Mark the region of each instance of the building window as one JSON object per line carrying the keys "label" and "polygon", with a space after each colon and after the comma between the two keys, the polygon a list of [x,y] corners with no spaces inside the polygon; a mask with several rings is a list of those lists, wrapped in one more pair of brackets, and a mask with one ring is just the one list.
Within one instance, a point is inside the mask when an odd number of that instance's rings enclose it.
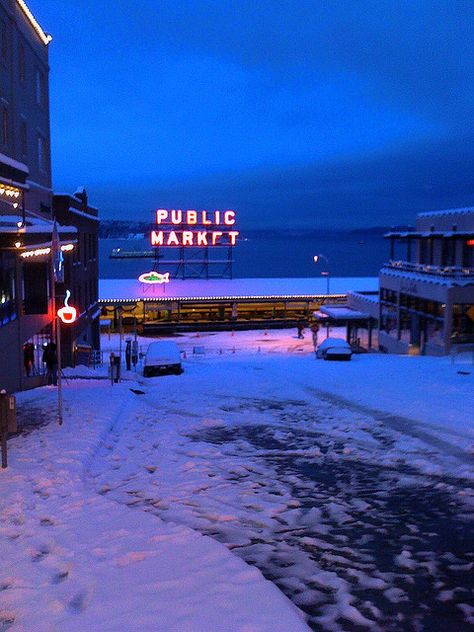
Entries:
{"label": "building window", "polygon": [[44,101],[44,75],[40,69],[37,69],[36,72],[36,103],[39,105],[43,105]]}
{"label": "building window", "polygon": [[48,277],[49,271],[47,263],[29,263],[23,266],[24,309],[24,313],[28,315],[33,314],[48,314]]}
{"label": "building window", "polygon": [[7,25],[5,21],[1,21],[0,25],[1,45],[0,43],[1,49],[1,60],[3,65],[7,65],[8,49],[8,36]]}
{"label": "building window", "polygon": [[13,269],[8,271],[3,271],[0,275],[0,327],[7,324],[16,318],[15,284],[15,278]]}
{"label": "building window", "polygon": [[38,159],[38,167],[41,172],[46,172],[46,161],[45,140],[40,134],[37,139]]}
{"label": "building window", "polygon": [[21,152],[23,156],[26,156],[28,152],[28,140],[27,123],[23,118],[20,123],[20,140]]}
{"label": "building window", "polygon": [[25,50],[24,46],[20,42],[19,47],[19,78],[22,83],[26,80],[26,61]]}
{"label": "building window", "polygon": [[8,145],[9,125],[9,115],[7,107],[3,106],[2,110],[1,133],[1,141],[3,145]]}

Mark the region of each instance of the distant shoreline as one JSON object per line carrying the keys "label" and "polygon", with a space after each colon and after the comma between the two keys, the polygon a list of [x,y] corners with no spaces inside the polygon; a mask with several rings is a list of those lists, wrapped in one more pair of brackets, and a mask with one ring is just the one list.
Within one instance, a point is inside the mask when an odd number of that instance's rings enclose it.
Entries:
{"label": "distant shoreline", "polygon": [[[251,230],[241,229],[241,238],[259,238],[263,237],[266,239],[276,238],[280,239],[285,235],[292,238],[326,237],[334,237],[338,235],[348,236],[353,235],[357,237],[366,236],[382,236],[394,228],[393,227],[379,226],[373,227],[350,229],[311,229],[293,228],[249,229]],[[106,220],[102,220],[100,225],[99,234],[99,239],[121,239],[134,238],[135,235],[147,235],[153,228],[152,224],[139,222],[127,222]]]}

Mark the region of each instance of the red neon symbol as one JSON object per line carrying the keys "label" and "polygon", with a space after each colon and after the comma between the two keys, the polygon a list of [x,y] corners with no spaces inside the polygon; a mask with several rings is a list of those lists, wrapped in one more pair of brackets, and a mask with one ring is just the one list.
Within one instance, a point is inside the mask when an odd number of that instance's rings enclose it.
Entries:
{"label": "red neon symbol", "polygon": [[63,307],[58,310],[57,314],[61,321],[66,324],[70,324],[75,322],[77,318],[77,310],[74,306],[69,306],[68,301],[72,293],[68,290],[66,290],[66,295]]}
{"label": "red neon symbol", "polygon": [[467,245],[472,247],[473,245],[474,247],[474,239],[470,239],[468,240],[467,241]]}

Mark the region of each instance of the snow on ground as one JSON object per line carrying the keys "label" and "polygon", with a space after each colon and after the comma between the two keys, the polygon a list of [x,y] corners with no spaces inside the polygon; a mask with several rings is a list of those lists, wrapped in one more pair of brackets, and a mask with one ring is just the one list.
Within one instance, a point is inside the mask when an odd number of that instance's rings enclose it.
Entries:
{"label": "snow on ground", "polygon": [[223,631],[306,630],[303,619],[286,598],[254,568],[248,566],[216,542],[182,525],[162,522],[158,517],[135,511],[114,502],[88,485],[88,471],[98,457],[97,449],[120,436],[121,424],[136,414],[135,401],[127,386],[110,387],[108,382],[69,381],[65,389],[65,424],[59,428],[55,418],[56,390],[47,387],[18,396],[20,420],[22,415],[34,416],[45,425],[9,440],[9,469],[0,472],[0,630],[13,632],[88,631]]}
{"label": "snow on ground", "polygon": [[[474,616],[474,518],[472,393],[474,369],[467,358],[453,365],[445,358],[409,358],[374,354],[355,356],[350,363],[316,361],[309,336],[299,342],[293,330],[186,335],[173,338],[186,353],[184,375],[144,379],[139,373],[127,372],[123,384],[112,386],[106,381],[70,380],[65,389],[70,418],[62,429],[50,424],[11,441],[12,468],[0,474],[1,537],[7,544],[11,572],[0,575],[0,603],[5,621],[16,616],[17,626],[39,611],[51,627],[15,627],[10,629],[39,629],[162,630],[296,630],[305,628],[281,598],[252,570],[224,554],[216,540],[264,574],[304,612],[314,630],[471,630]],[[41,415],[53,403],[54,391],[48,388],[20,396],[23,409],[33,405]],[[105,355],[118,349],[118,338],[104,339]],[[81,369],[75,372],[91,379],[95,373]],[[144,351],[148,339],[139,339]]]}

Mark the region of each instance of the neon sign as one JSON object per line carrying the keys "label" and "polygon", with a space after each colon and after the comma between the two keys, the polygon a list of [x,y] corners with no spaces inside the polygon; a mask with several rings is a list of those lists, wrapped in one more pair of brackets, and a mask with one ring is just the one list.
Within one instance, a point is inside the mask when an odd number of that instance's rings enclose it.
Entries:
{"label": "neon sign", "polygon": [[467,241],[467,245],[472,247],[473,245],[474,247],[474,239],[470,239],[468,240]]}
{"label": "neon sign", "polygon": [[69,305],[68,303],[71,293],[69,290],[66,290],[66,296],[64,302],[64,306],[58,310],[57,315],[61,320],[64,324],[70,324],[74,323],[77,319],[77,309],[74,307]]}
{"label": "neon sign", "polygon": [[138,281],[142,283],[149,284],[164,284],[170,282],[170,272],[163,274],[154,271],[150,271],[152,272],[145,273],[139,276]]}
{"label": "neon sign", "polygon": [[158,229],[151,232],[151,245],[155,247],[161,246],[174,247],[189,246],[196,247],[219,246],[235,246],[239,231],[232,229],[236,222],[236,214],[234,210],[216,211],[177,210],[157,209],[156,214],[156,222]]}

